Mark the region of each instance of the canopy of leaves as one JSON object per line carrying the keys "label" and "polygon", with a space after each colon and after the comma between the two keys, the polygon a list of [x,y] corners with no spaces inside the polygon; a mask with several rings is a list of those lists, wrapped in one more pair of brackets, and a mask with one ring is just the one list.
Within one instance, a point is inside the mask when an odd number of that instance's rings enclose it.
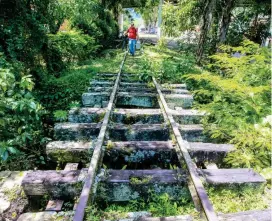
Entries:
{"label": "canopy of leaves", "polygon": [[168,36],[176,36],[174,37],[180,36],[181,32],[189,30],[194,29],[194,26],[197,25],[200,20],[200,16],[199,15],[198,10],[200,10],[199,6],[199,2],[195,0],[182,0],[178,1],[177,6],[169,2],[166,2],[163,7],[163,21],[162,25],[163,33]]}
{"label": "canopy of leaves", "polygon": [[[95,38],[98,43],[104,46],[108,45],[117,37],[118,33],[118,27],[116,22],[113,17],[112,13],[106,8],[105,9],[101,3],[97,0],[93,1],[85,0],[79,0],[70,2],[71,14],[70,18],[71,26],[73,27],[81,29],[84,33],[89,35]],[[107,6],[110,7],[111,5]]]}
{"label": "canopy of leaves", "polygon": [[148,26],[153,25],[153,27],[155,27],[158,19],[158,8],[159,0],[147,0],[145,3],[144,7],[135,8],[136,12],[140,13],[144,21],[146,27],[150,27]]}

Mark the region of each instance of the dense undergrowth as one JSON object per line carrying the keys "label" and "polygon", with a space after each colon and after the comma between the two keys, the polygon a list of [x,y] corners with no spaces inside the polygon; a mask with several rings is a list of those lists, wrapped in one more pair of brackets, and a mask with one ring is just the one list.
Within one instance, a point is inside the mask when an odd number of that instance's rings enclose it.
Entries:
{"label": "dense undergrowth", "polygon": [[[271,108],[270,76],[269,63],[270,57],[268,49],[259,46],[252,42],[246,40],[238,47],[221,46],[221,51],[209,58],[206,66],[201,68],[196,66],[193,54],[190,50],[184,51],[175,51],[160,47],[150,47],[142,53],[138,53],[137,57],[128,57],[125,68],[127,72],[140,74],[141,80],[150,81],[152,76],[156,77],[161,83],[186,83],[189,88],[194,95],[195,103],[193,107],[208,112],[202,122],[204,126],[205,133],[213,139],[213,142],[222,143],[230,143],[234,144],[236,149],[225,157],[225,165],[234,168],[252,168],[256,171],[261,173],[267,180],[267,186],[258,190],[250,187],[244,188],[229,186],[222,188],[206,188],[216,210],[225,213],[229,213],[241,211],[268,208],[270,199],[269,191],[271,180],[271,171],[270,167],[271,163]],[[233,54],[239,52],[238,57],[234,57]]]}
{"label": "dense undergrowth", "polygon": [[[34,169],[35,167],[42,168],[46,165],[45,145],[52,137],[52,126],[54,122],[53,113],[57,110],[63,110],[55,114],[56,118],[63,118],[65,111],[72,105],[78,105],[81,93],[85,90],[93,73],[98,70],[108,70],[115,71],[114,67],[118,67],[120,62],[115,56],[115,52],[103,51],[112,45],[118,34],[118,26],[111,7],[106,7],[98,0],[90,1],[85,0],[75,1],[63,1],[55,0],[45,1],[41,0],[31,1],[9,1],[1,4],[0,27],[0,156],[0,170],[23,170]],[[103,3],[108,5],[107,0]]]}
{"label": "dense undergrowth", "polygon": [[181,52],[173,50],[168,49],[164,47],[155,47],[151,46],[144,49],[144,52],[140,52],[134,57],[128,57],[124,67],[124,71],[130,73],[135,73],[140,75],[140,80],[150,81],[152,76],[156,77],[160,83],[179,83],[183,82],[183,75],[189,73],[196,73],[200,71],[195,67],[195,60],[193,54],[188,51],[186,52]]}
{"label": "dense undergrowth", "polygon": [[[203,121],[206,133],[218,142],[229,142],[235,144],[236,150],[228,155],[226,159],[226,163],[233,167],[249,167],[253,168],[259,172],[264,172],[270,167],[271,163],[271,109],[270,72],[270,67],[269,62],[271,58],[268,49],[259,46],[247,40],[239,47],[222,46],[220,52],[212,56],[210,64],[199,74],[189,74],[184,76],[189,87],[193,90],[194,96],[197,102],[197,107],[209,113]],[[233,54],[239,52],[241,57],[234,57]]]}
{"label": "dense undergrowth", "polygon": [[[57,76],[44,74],[41,78],[39,84],[39,88],[35,87],[32,75],[27,75],[17,79],[14,74],[15,70],[2,56],[2,63],[5,63],[6,67],[1,69],[0,84],[1,94],[0,109],[0,113],[6,117],[0,120],[1,155],[0,170],[28,170],[37,167],[43,169],[46,165],[45,144],[52,138],[53,132],[53,125],[56,120],[60,120],[72,106],[80,106],[81,94],[87,90],[90,80],[95,72],[118,72],[121,61],[124,55],[117,50],[104,50],[99,58],[83,61],[77,64],[75,62]],[[57,113],[61,113],[59,117]],[[54,112],[56,116],[54,119]]]}
{"label": "dense undergrowth", "polygon": [[[203,120],[205,131],[215,142],[222,143],[232,143],[236,146],[236,150],[228,155],[226,159],[226,163],[233,167],[249,167],[253,168],[259,172],[265,172],[271,163],[271,146],[270,142],[271,122],[270,110],[271,105],[270,78],[270,64],[269,66],[270,55],[268,49],[260,46],[252,42],[245,40],[241,46],[237,47],[222,46],[221,51],[210,57],[210,63],[206,66],[202,68],[196,66],[193,54],[188,51],[185,53],[157,47],[151,47],[143,53],[138,53],[138,56],[128,58],[125,66],[125,71],[140,74],[140,79],[150,81],[152,76],[156,77],[160,83],[180,83],[185,82],[194,95],[195,103],[194,107],[205,111],[208,113]],[[241,57],[234,57],[233,54],[239,52]]]}

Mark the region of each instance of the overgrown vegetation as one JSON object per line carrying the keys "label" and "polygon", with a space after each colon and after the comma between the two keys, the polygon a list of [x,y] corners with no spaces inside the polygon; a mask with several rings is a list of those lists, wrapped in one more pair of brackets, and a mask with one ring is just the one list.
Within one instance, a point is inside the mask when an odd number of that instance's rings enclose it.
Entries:
{"label": "overgrown vegetation", "polygon": [[127,218],[127,213],[130,212],[142,211],[146,211],[150,213],[155,217],[159,217],[172,216],[184,214],[190,214],[197,217],[197,213],[194,208],[194,204],[192,203],[190,193],[184,194],[184,197],[178,201],[172,201],[168,194],[166,193],[160,195],[156,194],[150,189],[147,199],[140,198],[140,199],[130,201],[126,203],[121,204],[115,203],[108,204],[105,208],[101,208],[101,205],[91,206],[86,209],[87,219],[89,221],[105,219],[114,220],[123,218]]}
{"label": "overgrown vegetation", "polygon": [[[0,123],[0,162],[5,162],[0,165],[0,169],[6,169],[7,164],[11,163],[10,155],[19,154],[19,150],[25,151],[29,150],[27,158],[30,162],[35,162],[44,164],[44,158],[42,157],[43,151],[37,144],[44,144],[46,141],[42,128],[42,124],[41,119],[45,112],[42,107],[33,96],[32,92],[34,85],[33,81],[30,75],[20,76],[16,75],[12,72],[15,70],[5,59],[1,54],[0,61],[2,65],[0,68],[0,114],[1,118]],[[20,164],[21,162],[26,156],[24,154],[23,158],[19,157],[16,161]]]}
{"label": "overgrown vegetation", "polygon": [[[251,167],[259,171],[270,166],[271,162],[271,145],[270,141],[271,135],[271,108],[270,73],[269,60],[271,59],[267,48],[263,48],[247,40],[238,47],[223,46],[219,49],[223,51],[211,56],[212,62],[208,65],[208,69],[200,74],[191,74],[186,76],[186,81],[194,92],[195,98],[198,103],[198,107],[209,113],[205,118],[203,122],[207,133],[218,142],[230,142],[236,145],[236,151],[229,154],[225,161],[235,167]],[[240,53],[240,58],[232,55],[238,52]]]}
{"label": "overgrown vegetation", "polygon": [[[0,164],[2,170],[7,169],[16,170],[32,169],[37,166],[41,168],[46,160],[44,156],[45,144],[51,136],[53,120],[65,120],[65,116],[59,115],[81,100],[80,96],[86,89],[90,79],[96,70],[113,71],[119,67],[119,58],[115,57],[116,53],[109,51],[102,52],[106,47],[110,47],[118,33],[116,15],[113,9],[119,2],[109,4],[110,1],[101,2],[97,0],[93,1],[82,0],[78,1],[54,0],[44,1],[40,0],[36,1],[9,1],[5,3],[0,2],[0,33],[1,103],[0,115],[6,117],[1,119],[0,152]],[[104,64],[102,59],[94,59],[96,57],[106,57]],[[11,163],[15,158],[18,163]],[[55,113],[55,119],[53,115],[53,111],[60,111]]]}
{"label": "overgrown vegetation", "polygon": [[81,95],[87,88],[90,80],[95,72],[102,71],[107,72],[117,72],[123,55],[118,52],[109,50],[104,52],[101,58],[84,62],[79,65],[70,66],[68,71],[61,72],[58,77],[52,76],[44,75],[40,83],[39,90],[36,89],[33,94],[34,83],[30,75],[20,76],[17,71],[17,79],[14,73],[16,69],[11,66],[1,55],[1,62],[5,68],[1,68],[0,84],[1,86],[1,104],[0,113],[3,118],[1,119],[0,130],[1,146],[0,150],[1,162],[0,166],[1,170],[27,170],[36,167],[42,168],[46,161],[45,156],[45,146],[52,134],[52,125],[54,120],[63,121],[67,119],[67,114],[66,110],[79,105],[81,99]]}
{"label": "overgrown vegetation", "polygon": [[244,40],[240,46],[234,47],[225,45],[221,46],[219,52],[210,57],[211,61],[206,66],[201,69],[196,66],[194,56],[188,50],[186,54],[181,54],[177,52],[161,48],[151,47],[145,50],[144,54],[138,56],[139,59],[132,58],[128,58],[125,70],[132,73],[141,73],[145,76],[154,76],[163,83],[180,83],[185,82],[194,95],[195,103],[195,107],[208,113],[203,120],[205,133],[213,139],[213,142],[222,143],[230,143],[234,144],[236,148],[234,152],[229,153],[225,159],[225,166],[241,168],[252,168],[261,174],[267,179],[267,183],[265,191],[262,190],[256,191],[256,188],[239,188],[235,187],[213,188],[208,188],[208,192],[217,211],[228,213],[256,209],[263,209],[267,208],[269,199],[267,187],[270,188],[271,178],[271,119],[270,62],[271,56],[268,49],[252,42],[248,40]]}
{"label": "overgrown vegetation", "polygon": [[48,46],[51,60],[48,69],[53,71],[56,70],[62,70],[70,65],[71,63],[83,61],[95,55],[100,46],[96,43],[94,38],[86,34],[84,34],[79,31],[72,31],[65,32],[59,32],[56,34],[48,34]]}
{"label": "overgrown vegetation", "polygon": [[80,105],[81,97],[82,93],[84,93],[88,87],[91,79],[94,75],[94,73],[101,72],[112,72],[116,73],[122,60],[123,54],[120,54],[120,51],[109,50],[105,50],[100,58],[89,60],[84,61],[77,65],[70,66],[69,69],[61,73],[59,77],[45,75],[42,79],[42,83],[40,86],[41,90],[37,92],[37,96],[40,100],[44,107],[52,111],[61,110],[67,110],[73,107]]}
{"label": "overgrown vegetation", "polygon": [[157,47],[149,47],[143,55],[138,55],[138,59],[128,58],[125,70],[128,72],[141,74],[141,80],[150,81],[152,75],[162,83],[180,83],[186,81],[188,86],[193,92],[196,103],[195,107],[205,111],[208,113],[203,120],[205,131],[215,142],[222,143],[233,143],[236,147],[236,151],[229,153],[225,161],[229,166],[236,167],[240,167],[253,168],[258,171],[267,170],[271,164],[271,146],[270,142],[271,136],[271,115],[270,67],[269,62],[271,57],[267,48],[260,46],[246,39],[239,47],[221,46],[219,52],[211,57],[211,63],[207,64],[203,70],[196,67],[194,57],[192,53],[180,54],[177,52]]}
{"label": "overgrown vegetation", "polygon": [[255,187],[242,187],[232,186],[228,187],[227,185],[223,187],[208,187],[208,193],[210,200],[211,200],[216,211],[219,211],[226,214],[229,213],[233,213],[242,211],[255,210],[261,210],[269,208],[269,201],[271,200],[270,191],[266,190],[264,194],[262,190]]}
{"label": "overgrown vegetation", "polygon": [[166,48],[165,45],[161,45],[157,47],[150,46],[146,49],[143,54],[138,54],[136,59],[128,57],[124,67],[124,71],[131,73],[136,73],[140,75],[140,80],[146,81],[148,82],[152,80],[151,77],[153,76],[157,78],[160,83],[180,83],[184,81],[182,77],[184,74],[192,72],[193,73],[198,72],[198,70],[195,66],[195,58],[191,52],[183,53],[179,53],[179,51],[171,50]]}

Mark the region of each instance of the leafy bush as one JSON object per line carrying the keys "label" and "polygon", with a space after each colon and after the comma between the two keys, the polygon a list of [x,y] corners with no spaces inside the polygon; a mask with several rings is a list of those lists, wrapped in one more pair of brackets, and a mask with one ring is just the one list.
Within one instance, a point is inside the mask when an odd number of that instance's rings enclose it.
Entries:
{"label": "leafy bush", "polygon": [[78,31],[71,31],[67,32],[59,32],[56,34],[50,34],[48,35],[49,39],[49,49],[55,52],[58,52],[63,62],[70,63],[74,61],[82,61],[89,58],[93,55],[94,55],[97,50],[100,47],[95,43],[95,39],[89,36]]}
{"label": "leafy bush", "polygon": [[98,44],[104,46],[109,46],[114,40],[118,35],[118,26],[111,12],[102,6],[100,1],[79,0],[71,4],[72,11],[71,14],[72,14],[70,19],[72,27],[77,28],[81,30],[85,33],[95,38]]}
{"label": "leafy bush", "polygon": [[[211,56],[212,62],[208,67],[211,72],[205,71],[198,75],[192,74],[186,77],[187,84],[194,89],[194,94],[199,107],[209,113],[205,118],[203,122],[207,133],[218,142],[230,142],[236,145],[236,151],[229,154],[225,161],[232,166],[239,167],[252,167],[259,171],[269,166],[271,158],[271,150],[270,137],[271,125],[262,123],[263,119],[267,117],[271,112],[270,89],[270,71],[269,66],[270,56],[268,50],[260,47],[252,42],[245,40],[240,47],[221,46],[221,52]],[[242,56],[238,57],[232,56],[235,52],[239,52]]]}
{"label": "leafy bush", "polygon": [[11,69],[6,69],[0,68],[0,117],[1,115],[0,124],[0,165],[4,163],[11,155],[18,154],[22,154],[19,152],[25,152],[33,154],[37,156],[43,154],[42,147],[46,140],[43,136],[41,119],[44,113],[44,111],[40,104],[36,101],[31,93],[34,86],[34,84],[30,75],[21,76],[17,80]]}
{"label": "leafy bush", "polygon": [[57,78],[54,76],[45,76],[45,78],[42,82],[41,89],[37,94],[38,97],[45,108],[51,111],[60,110],[58,109],[64,110],[68,110],[70,107],[70,103],[74,101],[80,101],[82,93],[86,91],[86,89],[89,84],[91,74],[84,71],[79,71],[75,72],[71,71],[72,72],[66,72],[64,76]]}
{"label": "leafy bush", "polygon": [[[264,15],[269,12],[270,8],[264,5],[258,3],[260,2],[255,2],[256,5],[253,7],[240,8],[240,7],[235,8],[232,13],[233,15],[233,19],[230,24],[227,36],[227,43],[234,46],[239,45],[243,40],[245,36],[256,43],[261,44],[263,39],[267,38],[270,34],[269,33],[269,29],[270,21],[261,19],[261,17],[265,17]],[[266,3],[269,4],[269,2]]]}
{"label": "leafy bush", "polygon": [[115,73],[119,71],[119,65],[123,58],[123,54],[120,54],[115,51],[107,50],[102,57],[82,62],[80,64],[72,66],[59,74],[60,76],[58,77],[50,75],[44,74],[41,79],[39,83],[39,90],[36,90],[35,94],[41,103],[50,113],[51,122],[53,119],[53,112],[57,110],[67,110],[74,107],[79,107],[81,104],[81,97],[82,93],[86,92],[90,81],[96,72],[113,72]]}
{"label": "leafy bush", "polygon": [[[0,51],[4,53],[9,62],[17,64],[20,61],[24,68],[32,74],[34,78],[38,77],[41,71],[47,66],[51,66],[47,56],[51,53],[47,48],[48,39],[47,34],[50,33],[55,34],[58,30],[65,17],[65,10],[66,6],[65,1],[51,0],[49,1],[39,0],[33,1],[20,1],[16,2],[12,1],[8,1],[7,4],[1,4],[1,12],[5,15],[0,17]],[[55,56],[55,61],[57,61],[57,53]]]}

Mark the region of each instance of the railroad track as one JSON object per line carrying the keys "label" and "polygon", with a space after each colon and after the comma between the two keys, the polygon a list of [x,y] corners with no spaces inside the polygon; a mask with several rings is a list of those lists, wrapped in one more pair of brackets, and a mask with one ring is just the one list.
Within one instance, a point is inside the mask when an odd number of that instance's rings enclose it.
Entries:
{"label": "railroad track", "polygon": [[[193,97],[187,89],[185,84],[159,85],[154,78],[151,83],[138,82],[138,76],[122,72],[126,58],[125,54],[118,74],[110,73],[97,73],[95,78],[90,82],[90,88],[82,96],[83,107],[70,110],[68,123],[55,124],[55,140],[47,145],[47,155],[54,161],[59,161],[63,164],[67,163],[64,170],[34,171],[29,171],[24,174],[21,183],[23,189],[30,201],[48,194],[49,201],[45,212],[34,213],[30,212],[20,215],[19,221],[32,220],[69,220],[80,221],[84,220],[85,210],[99,195],[99,185],[103,184],[104,192],[103,197],[109,202],[122,202],[145,196],[150,188],[156,187],[156,194],[168,193],[172,199],[178,201],[185,190],[190,192],[193,204],[199,213],[199,219],[214,221],[219,220],[269,220],[270,210],[241,212],[243,213],[217,215],[203,185],[206,184],[214,186],[225,185],[241,185],[254,184],[261,189],[265,182],[264,178],[251,169],[230,169],[218,168],[226,154],[234,149],[232,145],[210,143],[209,138],[204,135],[200,121],[204,114],[192,109]],[[60,213],[64,201],[73,201],[74,197],[78,199],[74,203],[74,212],[68,213]],[[162,220],[193,220],[189,214],[180,214],[180,216],[166,217]],[[162,218],[150,217],[148,213],[146,216],[138,217],[137,220],[148,221],[158,221]],[[106,169],[101,169],[102,163]]]}

